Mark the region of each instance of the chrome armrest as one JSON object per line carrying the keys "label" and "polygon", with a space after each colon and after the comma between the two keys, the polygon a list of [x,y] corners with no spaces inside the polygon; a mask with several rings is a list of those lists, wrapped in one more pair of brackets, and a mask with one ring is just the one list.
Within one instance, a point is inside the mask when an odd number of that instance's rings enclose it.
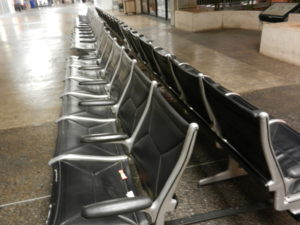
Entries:
{"label": "chrome armrest", "polygon": [[86,135],[81,137],[80,141],[86,143],[101,142],[105,142],[120,141],[125,140],[129,137],[128,136],[127,134],[121,134],[115,133],[117,134],[106,133],[102,133],[104,134],[94,134]]}
{"label": "chrome armrest", "polygon": [[113,100],[109,100],[109,99],[107,100],[83,100],[79,102],[79,106],[109,106],[114,105],[117,103]]}
{"label": "chrome armrest", "polygon": [[81,55],[83,56],[79,56],[78,59],[83,60],[89,60],[100,59],[95,55]]}
{"label": "chrome armrest", "polygon": [[82,209],[81,213],[83,217],[87,219],[117,215],[133,212],[149,208],[152,204],[152,199],[148,197],[137,196],[139,197],[126,198],[128,197],[122,198],[118,198],[116,199],[99,202],[93,204],[87,205],[82,207]]}
{"label": "chrome armrest", "polygon": [[[88,35],[82,36],[84,35],[79,35],[79,39],[91,39],[95,37],[94,35]],[[76,36],[75,38],[77,38]]]}
{"label": "chrome armrest", "polygon": [[83,43],[95,43],[97,41],[95,40],[81,40],[78,42]]}
{"label": "chrome armrest", "polygon": [[79,85],[103,85],[107,84],[107,81],[106,80],[96,79],[95,80],[85,81],[81,81],[80,80]]}
{"label": "chrome armrest", "polygon": [[106,100],[110,97],[108,96],[110,95],[106,94],[101,95],[91,94],[84,93],[78,92],[73,91],[75,92],[70,91],[72,92],[68,92],[62,93],[64,94],[60,96],[62,97],[71,95],[72,96],[86,98],[95,99],[99,100],[100,99]]}
{"label": "chrome armrest", "polygon": [[270,119],[269,121],[269,125],[273,124],[274,123],[278,123],[287,124],[285,120],[279,119]]}
{"label": "chrome armrest", "polygon": [[129,159],[127,158],[129,157],[125,155],[115,156],[102,156],[86,155],[68,154],[64,154],[60,155],[51,159],[48,163],[50,166],[58,162],[63,161],[94,161],[111,162],[116,162]]}
{"label": "chrome armrest", "polygon": [[190,64],[186,62],[182,62],[178,64],[179,66],[188,65]]}
{"label": "chrome armrest", "polygon": [[89,35],[94,33],[91,31],[78,31],[78,34],[81,35],[85,35],[89,34]]}
{"label": "chrome armrest", "polygon": [[77,69],[82,70],[99,70],[103,68],[99,66],[93,66],[95,65],[91,66],[81,66]]}
{"label": "chrome armrest", "polygon": [[83,31],[91,31],[93,30],[89,27],[76,27],[78,30]]}

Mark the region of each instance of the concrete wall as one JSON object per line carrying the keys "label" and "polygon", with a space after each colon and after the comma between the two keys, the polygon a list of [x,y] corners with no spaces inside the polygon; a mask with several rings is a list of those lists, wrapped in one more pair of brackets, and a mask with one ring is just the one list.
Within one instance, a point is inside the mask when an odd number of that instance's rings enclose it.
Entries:
{"label": "concrete wall", "polygon": [[136,4],[136,13],[141,13],[141,1],[139,0],[135,0]]}
{"label": "concrete wall", "polygon": [[245,29],[260,30],[262,26],[259,20],[258,16],[261,11],[214,11],[210,12],[198,11],[179,10],[175,12],[175,27],[186,31],[193,32],[208,30],[214,29],[231,28]]}
{"label": "concrete wall", "polygon": [[288,22],[300,22],[300,14],[298,13],[299,14],[292,13],[290,15],[289,13]]}
{"label": "concrete wall", "polygon": [[223,28],[222,27],[223,14],[218,12],[205,12],[201,13],[195,13],[193,16],[193,31],[191,32],[195,32],[201,30],[219,29]]}
{"label": "concrete wall", "polygon": [[300,66],[300,23],[278,23],[276,24],[265,24],[263,25],[261,41],[260,49],[260,53],[265,55],[271,57],[290,63]]}
{"label": "concrete wall", "polygon": [[177,0],[178,2],[178,7],[179,9],[192,8],[197,6],[197,0]]}
{"label": "concrete wall", "polygon": [[248,11],[242,10],[244,11],[223,11],[223,28],[235,28],[244,29],[257,30],[261,30],[262,26],[262,25],[259,19],[259,15],[262,11]]}

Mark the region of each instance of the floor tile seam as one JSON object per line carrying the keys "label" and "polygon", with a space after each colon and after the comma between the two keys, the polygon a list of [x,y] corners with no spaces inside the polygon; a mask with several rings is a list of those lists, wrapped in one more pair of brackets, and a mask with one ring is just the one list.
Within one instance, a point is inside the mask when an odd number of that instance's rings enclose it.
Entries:
{"label": "floor tile seam", "polygon": [[51,195],[46,195],[44,196],[38,197],[24,200],[13,202],[7,203],[0,205],[0,209],[7,207],[14,206],[20,204],[22,204],[36,201],[46,199],[51,197]]}

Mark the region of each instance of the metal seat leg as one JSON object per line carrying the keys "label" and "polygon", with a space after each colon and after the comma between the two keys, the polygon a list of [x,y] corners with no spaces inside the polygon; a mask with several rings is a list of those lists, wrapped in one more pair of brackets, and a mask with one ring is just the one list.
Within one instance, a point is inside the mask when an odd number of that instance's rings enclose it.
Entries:
{"label": "metal seat leg", "polygon": [[246,175],[247,173],[244,169],[239,166],[239,165],[234,159],[230,158],[229,157],[228,167],[225,171],[221,172],[209,177],[199,180],[198,185],[201,186],[210,184],[218,182],[223,181],[241,176]]}

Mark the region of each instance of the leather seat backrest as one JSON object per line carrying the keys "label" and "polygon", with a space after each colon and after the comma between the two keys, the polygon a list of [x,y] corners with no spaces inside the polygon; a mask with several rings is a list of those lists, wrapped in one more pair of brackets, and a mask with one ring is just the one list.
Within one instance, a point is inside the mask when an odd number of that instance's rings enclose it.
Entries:
{"label": "leather seat backrest", "polygon": [[100,58],[101,59],[103,58],[104,52],[105,51],[108,40],[108,33],[107,35],[106,31],[102,31],[105,33],[100,36],[102,37],[99,37],[99,41],[97,54]]}
{"label": "leather seat backrest", "polygon": [[166,50],[162,49],[160,50],[154,50],[153,53],[160,70],[160,74],[159,74],[163,80],[167,85],[173,89],[176,94],[180,95],[180,92],[175,80],[171,66],[170,62],[169,61],[168,55],[171,55]]}
{"label": "leather seat backrest", "polygon": [[151,104],[148,112],[140,130],[139,130],[132,149],[132,154],[140,178],[145,187],[153,198],[157,197],[164,186],[172,171],[180,155],[185,137],[188,127],[188,123],[181,118],[178,114],[166,101],[162,96],[157,88],[154,88]]}
{"label": "leather seat backrest", "polygon": [[130,43],[131,48],[134,52],[137,56],[139,54],[139,50],[135,43],[134,39],[133,35],[134,37],[134,31],[130,30],[132,29],[127,29],[126,32],[127,32],[127,36],[129,40],[129,45]]}
{"label": "leather seat backrest", "polygon": [[117,34],[118,34],[119,38],[123,40],[124,38],[123,34],[120,28],[120,24],[121,22],[117,19],[115,19],[114,22],[114,29]]}
{"label": "leather seat backrest", "polygon": [[237,95],[226,93],[226,89],[204,78],[203,83],[205,88],[206,96],[219,126],[223,138],[234,148],[238,155],[242,157],[252,169],[258,173],[263,175],[266,179],[270,179],[270,174],[264,155],[261,134],[260,114],[262,111],[253,106],[241,97]]}
{"label": "leather seat backrest", "polygon": [[146,76],[139,68],[137,65],[135,65],[130,83],[127,92],[122,100],[118,114],[119,119],[120,118],[123,130],[130,136],[131,136],[144,111],[151,86],[151,82]]}
{"label": "leather seat backrest", "polygon": [[145,60],[147,60],[143,50],[141,46],[140,41],[139,42],[140,37],[142,37],[144,36],[138,33],[131,32],[133,41],[134,41],[134,44],[137,50],[138,50],[138,54],[142,59],[144,62],[148,62]]}
{"label": "leather seat backrest", "polygon": [[135,48],[131,35],[130,28],[128,27],[123,27],[123,32],[127,41],[128,44],[132,51],[133,51],[136,55],[137,51]]}
{"label": "leather seat backrest", "polygon": [[104,77],[109,81],[111,81],[112,78],[117,69],[122,56],[122,48],[116,41],[113,43],[112,50],[112,56],[111,54],[110,59],[107,65],[106,65]]}
{"label": "leather seat backrest", "polygon": [[107,62],[111,53],[113,45],[114,40],[112,38],[109,34],[106,35],[108,35],[105,49],[102,56],[101,60],[105,62]]}
{"label": "leather seat backrest", "polygon": [[111,91],[111,97],[116,100],[118,100],[126,85],[130,75],[131,74],[132,66],[133,61],[132,60],[126,53],[124,50],[121,58],[120,66],[116,72],[117,73],[116,76],[115,75],[112,82]]}
{"label": "leather seat backrest", "polygon": [[186,103],[194,109],[202,118],[207,124],[211,124],[212,122],[209,116],[204,100],[205,96],[203,96],[204,92],[203,84],[202,86],[201,84],[202,80],[201,82],[200,72],[195,69],[189,65],[183,64],[185,65],[179,65],[173,58],[169,61],[171,62],[174,74],[180,84],[184,94]]}
{"label": "leather seat backrest", "polygon": [[145,53],[146,59],[147,59],[146,62],[148,62],[152,70],[158,75],[160,75],[160,72],[155,58],[154,57],[153,53],[154,49],[152,45],[145,40],[141,38],[140,39],[140,43],[144,53]]}

